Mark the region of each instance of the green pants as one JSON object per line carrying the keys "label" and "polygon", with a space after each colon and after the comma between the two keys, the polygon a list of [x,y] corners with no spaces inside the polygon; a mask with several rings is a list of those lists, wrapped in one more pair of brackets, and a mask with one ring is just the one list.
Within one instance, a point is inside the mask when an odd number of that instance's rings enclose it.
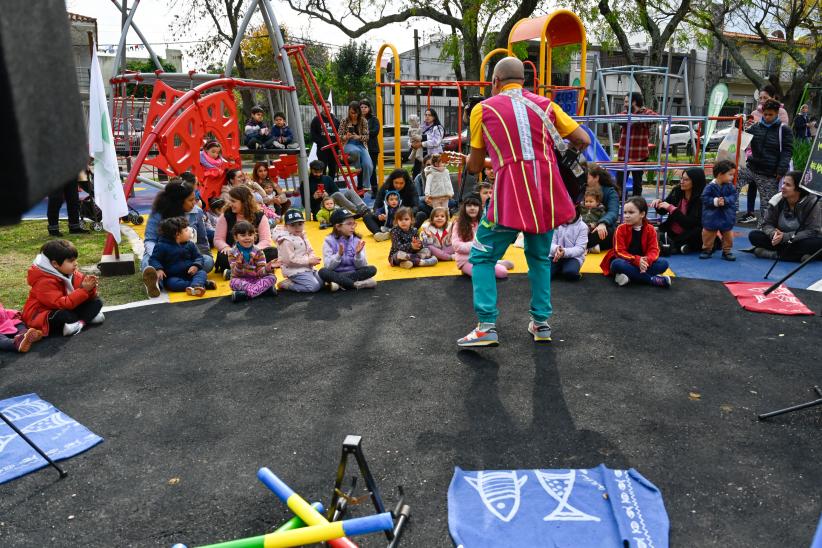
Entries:
{"label": "green pants", "polygon": [[[474,307],[480,322],[495,323],[498,315],[496,281],[494,268],[497,261],[501,259],[508,248],[517,239],[518,231],[494,224],[483,218],[478,227],[469,259],[474,268],[472,274]],[[525,254],[528,265],[528,274],[531,290],[530,315],[536,321],[545,321],[551,316],[552,310],[550,298],[551,260],[549,256],[553,231],[538,234],[525,234]]]}

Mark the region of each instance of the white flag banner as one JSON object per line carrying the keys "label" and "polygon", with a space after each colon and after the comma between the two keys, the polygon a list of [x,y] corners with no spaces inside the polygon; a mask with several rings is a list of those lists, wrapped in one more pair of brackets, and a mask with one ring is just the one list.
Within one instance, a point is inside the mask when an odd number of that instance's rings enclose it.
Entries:
{"label": "white flag banner", "polygon": [[[318,159],[318,148],[316,143],[312,143],[308,158],[308,162],[309,164],[313,161]],[[333,91],[330,91],[328,97],[327,101],[331,104],[332,116],[333,114]]]}
{"label": "white flag banner", "polygon": [[95,201],[102,211],[102,226],[110,233],[119,244],[121,238],[120,231],[120,218],[128,214],[128,207],[124,193],[115,151],[113,134],[106,99],[104,83],[95,47],[90,70],[89,113],[88,131],[89,135],[89,153],[94,159],[94,187]]}

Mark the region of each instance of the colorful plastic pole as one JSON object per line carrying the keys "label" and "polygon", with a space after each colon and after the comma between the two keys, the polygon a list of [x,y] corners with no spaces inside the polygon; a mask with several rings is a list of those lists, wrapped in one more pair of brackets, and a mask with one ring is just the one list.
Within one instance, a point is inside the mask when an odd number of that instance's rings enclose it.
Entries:
{"label": "colorful plastic pole", "polygon": [[366,534],[392,529],[393,523],[390,513],[386,513],[296,529],[282,532],[277,532],[264,535],[203,546],[199,548],[285,548],[323,542],[348,535],[357,535]]}
{"label": "colorful plastic pole", "polygon": [[[257,475],[261,482],[265,485],[293,511],[293,512],[310,526],[320,525],[329,523],[323,515],[315,510],[303,499],[274,474],[270,469],[264,467],[259,469]],[[336,539],[328,544],[336,548],[356,548],[356,545],[348,539]],[[392,529],[393,525],[390,513],[378,514],[381,515],[387,515],[392,524],[384,530]]]}
{"label": "colorful plastic pole", "polygon": [[[325,524],[329,523],[323,514],[315,510],[310,505],[295,503],[299,511],[288,501],[292,495],[304,503],[306,502],[295,493],[276,476],[270,469],[263,467],[257,473],[258,478],[284,502],[301,519],[310,526]],[[346,538],[329,540],[328,544],[333,548],[357,548],[356,544]]]}
{"label": "colorful plastic pole", "polygon": [[[277,533],[297,529],[303,527],[305,527],[305,523],[299,516],[295,516],[286,522],[273,532]],[[311,505],[315,510],[321,513],[323,512],[323,506],[320,502],[316,502]]]}

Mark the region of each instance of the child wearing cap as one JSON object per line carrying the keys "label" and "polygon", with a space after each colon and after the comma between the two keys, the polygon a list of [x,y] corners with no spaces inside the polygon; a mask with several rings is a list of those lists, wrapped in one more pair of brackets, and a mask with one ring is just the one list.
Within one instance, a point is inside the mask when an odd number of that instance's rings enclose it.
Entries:
{"label": "child wearing cap", "polygon": [[285,215],[285,224],[286,232],[279,235],[277,240],[281,272],[285,278],[278,285],[278,289],[299,292],[316,292],[322,288],[323,283],[314,269],[322,261],[315,254],[304,232],[304,218],[302,212],[296,209],[289,209]]}
{"label": "child wearing cap", "polygon": [[355,215],[346,209],[336,209],[331,216],[332,233],[326,237],[323,246],[323,254],[324,268],[320,269],[319,276],[323,281],[329,284],[332,291],[340,289],[350,290],[355,289],[372,288],[376,286],[376,280],[374,280],[377,270],[374,266],[368,265],[365,253],[365,243],[356,232],[356,226]]}
{"label": "child wearing cap", "polygon": [[239,302],[265,294],[276,295],[274,270],[279,266],[279,258],[266,263],[265,252],[255,245],[257,230],[253,224],[243,220],[236,223],[232,229],[232,235],[236,243],[228,252],[228,258],[231,273],[230,284],[232,291],[232,302]]}

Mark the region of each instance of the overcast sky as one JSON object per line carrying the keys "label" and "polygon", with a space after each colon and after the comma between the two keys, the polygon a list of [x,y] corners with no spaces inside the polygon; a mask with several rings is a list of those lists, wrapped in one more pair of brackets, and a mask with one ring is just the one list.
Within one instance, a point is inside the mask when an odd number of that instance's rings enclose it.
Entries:
{"label": "overcast sky", "polygon": [[[135,22],[157,53],[162,56],[166,47],[181,49],[185,52],[191,47],[192,43],[181,43],[192,39],[172,34],[169,30],[169,22],[173,19],[169,9],[170,0],[141,0],[135,16]],[[120,13],[110,0],[65,0],[68,11],[97,19],[100,46],[117,44],[121,32]],[[334,46],[338,46],[348,41],[348,37],[335,27],[319,22],[310,22],[307,16],[294,13],[281,2],[273,2],[280,25],[285,25],[293,35],[305,37]],[[406,24],[395,24],[384,28],[372,31],[360,39],[369,42],[376,51],[383,42],[390,41],[402,52],[413,48],[413,32]],[[429,23],[423,24],[417,23],[421,36],[421,43],[425,43],[425,38],[438,30]],[[185,68],[203,68],[202,64],[193,60],[188,56],[184,56]],[[137,44],[141,41],[132,30],[127,37],[127,44]],[[129,52],[129,56],[147,56],[147,53]],[[210,20],[203,22],[203,28],[207,29],[212,24]]]}

